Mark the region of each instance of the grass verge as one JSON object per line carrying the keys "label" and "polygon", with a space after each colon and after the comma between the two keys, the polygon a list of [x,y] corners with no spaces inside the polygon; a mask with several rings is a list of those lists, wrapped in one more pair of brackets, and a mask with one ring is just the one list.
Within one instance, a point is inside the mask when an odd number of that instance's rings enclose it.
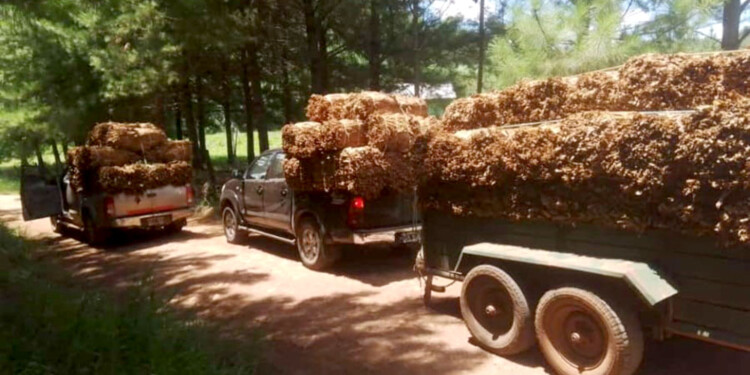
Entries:
{"label": "grass verge", "polygon": [[147,282],[131,288],[120,298],[115,299],[98,292],[82,290],[74,287],[63,271],[55,264],[35,259],[34,250],[39,244],[24,239],[0,222],[0,369],[0,373],[21,374],[254,374],[257,364],[257,345],[237,344],[221,340],[215,329],[198,320],[178,319],[164,300],[157,297]]}

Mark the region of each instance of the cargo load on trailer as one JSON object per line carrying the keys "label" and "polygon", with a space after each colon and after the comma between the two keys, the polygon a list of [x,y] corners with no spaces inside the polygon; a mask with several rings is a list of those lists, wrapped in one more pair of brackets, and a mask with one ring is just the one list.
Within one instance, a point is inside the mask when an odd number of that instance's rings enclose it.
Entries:
{"label": "cargo load on trailer", "polygon": [[672,55],[646,54],[629,59],[625,64],[616,69],[586,73],[570,77],[556,77],[543,80],[523,81],[501,91],[480,94],[454,101],[446,109],[443,119],[446,128],[453,131],[511,124],[544,121],[561,119],[575,113],[587,111],[655,111],[692,109],[701,105],[709,105],[715,100],[727,100],[750,95],[750,53],[741,51],[736,53],[722,54],[676,54]]}
{"label": "cargo load on trailer", "polygon": [[364,92],[349,94],[312,95],[307,111],[310,121],[286,125],[282,131],[283,148],[287,156],[284,166],[285,176],[289,186],[298,191],[342,191],[371,198],[377,196],[385,189],[401,192],[412,191],[416,185],[417,172],[413,169],[421,158],[421,153],[431,135],[440,125],[439,120],[427,116],[427,105],[422,99],[374,92]]}
{"label": "cargo load on trailer", "polygon": [[73,148],[68,152],[68,162],[70,169],[70,182],[75,191],[80,192],[100,190],[112,194],[121,193],[138,194],[146,190],[168,185],[182,186],[190,183],[192,179],[192,169],[190,165],[192,150],[190,142],[169,140],[163,130],[151,124],[145,123],[128,124],[111,122],[96,125],[90,133],[86,145]]}

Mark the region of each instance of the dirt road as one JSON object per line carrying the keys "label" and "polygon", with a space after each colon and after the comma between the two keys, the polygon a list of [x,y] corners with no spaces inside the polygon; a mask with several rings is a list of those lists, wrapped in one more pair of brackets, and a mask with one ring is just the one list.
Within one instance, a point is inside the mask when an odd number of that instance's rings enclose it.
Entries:
{"label": "dirt road", "polygon": [[[160,292],[174,294],[177,307],[219,323],[239,339],[256,327],[266,339],[264,373],[289,374],[503,374],[519,375],[549,373],[538,350],[508,359],[492,355],[473,345],[460,317],[458,298],[460,285],[452,285],[445,294],[434,295],[432,307],[422,306],[420,286],[411,269],[411,259],[375,249],[347,253],[342,263],[331,272],[313,272],[300,265],[293,247],[257,237],[250,237],[246,246],[226,244],[219,224],[191,222],[183,233],[165,236],[130,233],[115,238],[117,246],[106,251],[93,249],[75,240],[52,233],[48,219],[20,223],[20,202],[17,196],[0,196],[0,219],[21,228],[27,236],[41,238],[50,246],[49,256],[61,263],[81,282],[115,291],[149,276]],[[750,374],[750,354],[683,339],[675,339],[664,343],[648,342],[641,374]]]}

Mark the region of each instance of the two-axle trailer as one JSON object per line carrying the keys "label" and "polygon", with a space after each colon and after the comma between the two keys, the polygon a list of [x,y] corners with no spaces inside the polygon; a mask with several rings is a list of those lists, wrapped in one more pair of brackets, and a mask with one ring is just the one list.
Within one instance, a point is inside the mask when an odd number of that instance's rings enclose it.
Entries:
{"label": "two-axle trailer", "polygon": [[537,342],[548,363],[560,374],[633,374],[637,369],[642,359],[644,335],[649,334],[659,341],[674,335],[685,336],[750,352],[750,249],[719,247],[710,239],[683,236],[665,232],[649,232],[641,235],[596,227],[563,227],[547,223],[514,223],[497,220],[454,216],[439,212],[424,212],[423,249],[417,263],[418,269],[426,276],[425,299],[429,304],[430,292],[441,290],[432,284],[433,275],[463,282],[460,301],[462,315],[471,334],[484,348],[501,355],[517,354],[530,348]]}

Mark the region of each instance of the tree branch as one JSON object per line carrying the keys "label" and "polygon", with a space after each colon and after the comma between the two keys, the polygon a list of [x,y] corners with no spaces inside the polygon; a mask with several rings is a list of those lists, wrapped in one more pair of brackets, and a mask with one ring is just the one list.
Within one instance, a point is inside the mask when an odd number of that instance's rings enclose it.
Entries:
{"label": "tree branch", "polygon": [[749,35],[750,37],[750,27],[748,27],[744,29],[740,37],[739,38],[739,42],[742,43]]}
{"label": "tree branch", "polygon": [[750,3],[750,0],[746,0],[741,4],[740,8],[740,12],[743,12]]}

